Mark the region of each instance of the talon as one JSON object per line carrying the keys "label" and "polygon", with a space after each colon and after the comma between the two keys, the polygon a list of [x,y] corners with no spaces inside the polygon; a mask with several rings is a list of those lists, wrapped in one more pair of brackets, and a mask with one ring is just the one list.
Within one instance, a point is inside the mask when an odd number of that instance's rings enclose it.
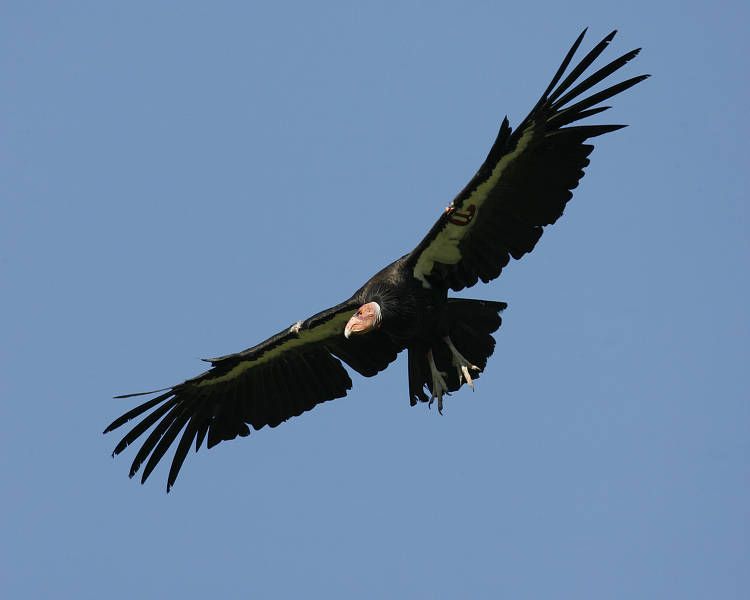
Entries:
{"label": "talon", "polygon": [[[463,376],[464,376],[467,383],[472,389],[473,390],[474,389],[474,385],[473,380],[470,374],[466,365],[461,365],[460,370]],[[459,380],[461,380],[461,377],[459,377]]]}
{"label": "talon", "polygon": [[452,356],[452,363],[456,368],[458,373],[459,385],[464,381],[474,390],[474,383],[469,370],[481,371],[481,369],[467,360],[455,347],[450,337],[446,336],[443,339],[451,352]]}
{"label": "talon", "polygon": [[438,370],[435,364],[432,352],[433,351],[429,350],[427,356],[432,378],[431,396],[428,405],[430,409],[434,399],[437,399],[438,405],[438,411],[442,416],[443,402],[443,395],[448,394],[448,387],[445,378],[446,374]]}

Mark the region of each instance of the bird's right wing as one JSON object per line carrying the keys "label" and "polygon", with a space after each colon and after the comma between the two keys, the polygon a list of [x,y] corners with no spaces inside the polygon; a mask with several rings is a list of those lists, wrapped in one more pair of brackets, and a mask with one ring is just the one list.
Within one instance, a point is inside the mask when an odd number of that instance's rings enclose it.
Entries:
{"label": "bird's right wing", "polygon": [[147,461],[142,476],[143,483],[182,431],[173,459],[166,489],[171,489],[193,441],[197,452],[206,437],[208,449],[222,441],[249,435],[251,426],[257,430],[267,425],[272,427],[325,401],[345,396],[353,383],[337,356],[362,375],[371,376],[386,368],[402,348],[398,347],[382,332],[345,339],[343,333],[347,321],[360,304],[350,300],[297,323],[257,345],[241,352],[207,360],[213,367],[200,375],[164,390],[120,396],[124,398],[156,393],[160,395],[123,414],[105,429],[105,434],[135,419],[139,420],[114,448],[113,456],[118,454],[153,427],[138,451],[131,465],[130,476],[134,476],[143,463]]}

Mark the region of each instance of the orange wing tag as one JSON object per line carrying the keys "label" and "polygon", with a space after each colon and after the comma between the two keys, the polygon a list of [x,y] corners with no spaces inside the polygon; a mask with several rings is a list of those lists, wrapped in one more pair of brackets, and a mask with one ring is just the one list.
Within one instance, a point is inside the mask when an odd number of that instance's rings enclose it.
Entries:
{"label": "orange wing tag", "polygon": [[452,207],[449,207],[447,220],[451,223],[458,226],[467,226],[473,219],[476,212],[476,206],[470,203],[465,210],[459,211]]}

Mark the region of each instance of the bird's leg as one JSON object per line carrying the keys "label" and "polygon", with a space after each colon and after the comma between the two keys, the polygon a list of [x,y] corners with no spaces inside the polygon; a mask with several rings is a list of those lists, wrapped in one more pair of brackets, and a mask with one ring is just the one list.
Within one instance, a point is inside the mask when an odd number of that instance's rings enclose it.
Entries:
{"label": "bird's leg", "polygon": [[445,336],[443,339],[451,352],[452,356],[452,361],[458,372],[459,384],[460,384],[464,378],[466,382],[473,390],[474,386],[473,381],[469,370],[480,371],[479,367],[472,364],[458,351],[448,336]]}
{"label": "bird's leg", "polygon": [[428,406],[431,407],[433,400],[437,397],[438,405],[438,411],[442,416],[443,402],[443,395],[448,393],[448,387],[444,378],[444,373],[439,371],[434,361],[432,350],[429,350],[427,354],[428,363],[430,368],[432,380],[431,394]]}

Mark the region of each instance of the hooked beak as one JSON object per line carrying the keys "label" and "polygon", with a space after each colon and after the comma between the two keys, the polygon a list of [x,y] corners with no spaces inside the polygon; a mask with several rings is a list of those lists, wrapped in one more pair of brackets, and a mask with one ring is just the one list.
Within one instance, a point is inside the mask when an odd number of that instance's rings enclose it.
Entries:
{"label": "hooked beak", "polygon": [[345,339],[349,339],[353,335],[364,334],[375,329],[379,326],[381,318],[381,307],[375,302],[370,302],[361,306],[354,315],[350,318],[345,327],[344,332]]}

